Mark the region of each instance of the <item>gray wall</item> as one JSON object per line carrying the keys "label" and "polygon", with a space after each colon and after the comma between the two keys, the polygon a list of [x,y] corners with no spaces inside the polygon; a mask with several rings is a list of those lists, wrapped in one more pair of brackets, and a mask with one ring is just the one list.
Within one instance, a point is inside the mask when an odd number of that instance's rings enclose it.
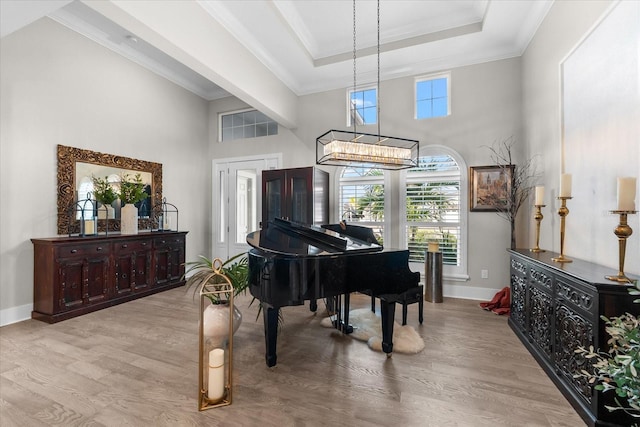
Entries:
{"label": "gray wall", "polygon": [[[628,118],[610,118],[602,111],[607,123],[596,129],[592,122],[584,122],[584,149],[575,149],[565,152],[564,167],[561,161],[563,153],[563,108],[561,64],[572,56],[599,26],[601,20],[617,2],[609,1],[556,1],[523,56],[523,75],[522,84],[524,96],[525,138],[530,155],[539,155],[545,171],[541,184],[546,186],[546,205],[541,231],[541,247],[560,252],[560,222],[557,213],[560,204],[554,199],[558,194],[561,169],[573,175],[573,199],[567,203],[570,212],[566,219],[567,226],[564,251],[567,256],[583,259],[611,267],[614,276],[618,266],[618,254],[617,239],[613,232],[619,217],[608,212],[616,208],[616,176],[634,176],[640,179],[640,152],[638,148],[640,135],[638,108],[640,101],[638,86],[637,49],[636,54],[636,67],[621,70],[618,62],[610,61],[601,77],[598,90],[589,95],[599,98],[602,105],[608,105],[612,98],[627,102],[630,95],[635,95],[635,110],[625,109]],[[625,272],[640,274],[640,215],[629,215],[629,224],[634,232],[627,242]],[[624,93],[617,92],[612,94],[606,89],[606,77],[628,78],[630,72],[635,72],[635,88],[630,85]],[[631,41],[626,37],[610,49],[614,51]],[[534,224],[530,219],[527,232],[533,242]],[[638,8],[637,2],[621,2],[626,7],[633,5]],[[640,205],[640,200],[636,194],[636,210]],[[624,129],[612,129],[611,121],[617,126]],[[602,58],[593,58],[593,64],[600,62]],[[587,76],[589,69],[585,70],[579,77]],[[593,91],[595,85],[585,88]],[[622,34],[629,29],[620,28]],[[611,136],[623,134],[621,138]]]}
{"label": "gray wall", "polygon": [[180,229],[188,230],[186,258],[193,258],[209,248],[210,166],[208,155],[207,102],[202,99],[56,23],[46,18],[1,39],[0,50],[1,193],[0,208],[0,323],[4,324],[9,319],[21,319],[30,317],[33,295],[33,249],[29,238],[55,236],[57,232],[56,221],[56,145],[59,144],[162,163],[164,195],[180,209]]}

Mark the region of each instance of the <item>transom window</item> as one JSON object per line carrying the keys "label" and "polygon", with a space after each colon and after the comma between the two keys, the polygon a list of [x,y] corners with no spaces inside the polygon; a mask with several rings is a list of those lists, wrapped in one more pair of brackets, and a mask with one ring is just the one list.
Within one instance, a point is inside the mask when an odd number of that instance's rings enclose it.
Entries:
{"label": "transom window", "polygon": [[448,74],[441,74],[434,76],[417,78],[415,92],[416,98],[415,115],[416,119],[422,119],[446,116],[450,114],[450,80]]}
{"label": "transom window", "polygon": [[277,123],[264,114],[254,109],[221,114],[219,116],[219,141],[225,142],[240,139],[252,138],[273,135],[278,135],[278,127]]}
{"label": "transom window", "polygon": [[348,93],[348,106],[347,104],[348,117],[347,126],[352,126],[355,120],[355,125],[362,125],[377,124],[377,88],[375,87],[353,91],[352,89]]}

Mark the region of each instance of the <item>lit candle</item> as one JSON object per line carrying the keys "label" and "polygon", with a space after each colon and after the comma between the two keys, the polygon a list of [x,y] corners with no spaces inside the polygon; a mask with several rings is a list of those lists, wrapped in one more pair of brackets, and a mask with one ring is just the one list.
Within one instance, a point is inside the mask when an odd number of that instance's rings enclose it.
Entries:
{"label": "lit candle", "polygon": [[562,174],[561,176],[560,189],[559,197],[571,197],[572,178],[571,174]]}
{"label": "lit candle", "polygon": [[439,250],[439,243],[437,242],[429,242],[428,245],[428,252],[438,252]]}
{"label": "lit candle", "polygon": [[617,202],[618,206],[617,210],[622,211],[635,211],[636,177],[619,177],[617,180]]}
{"label": "lit candle", "polygon": [[535,205],[543,205],[544,193],[544,186],[536,186],[535,189]]}
{"label": "lit candle", "polygon": [[220,348],[216,348],[209,352],[208,383],[207,397],[211,400],[220,400],[224,395],[225,386],[224,381],[225,374],[224,369],[224,350]]}

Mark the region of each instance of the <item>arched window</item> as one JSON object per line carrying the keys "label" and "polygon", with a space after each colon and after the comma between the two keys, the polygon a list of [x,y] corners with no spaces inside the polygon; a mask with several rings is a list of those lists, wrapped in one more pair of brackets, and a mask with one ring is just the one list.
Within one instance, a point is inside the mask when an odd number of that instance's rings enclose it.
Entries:
{"label": "arched window", "polygon": [[410,266],[413,271],[423,271],[425,254],[429,242],[438,242],[443,255],[445,280],[467,280],[467,231],[468,187],[465,161],[456,151],[444,146],[430,145],[421,148],[418,167],[398,172],[385,171],[372,167],[346,167],[342,169],[338,183],[339,199],[338,218],[372,228],[376,236],[385,246],[407,248],[410,252]]}
{"label": "arched window", "polygon": [[439,146],[426,146],[421,151],[417,167],[407,170],[404,179],[404,188],[403,243],[410,251],[410,262],[424,264],[425,254],[429,242],[437,242],[443,255],[444,271],[449,277],[459,276],[466,277],[466,241],[467,237],[466,224],[466,190],[467,186],[466,167],[459,155],[447,147]]}

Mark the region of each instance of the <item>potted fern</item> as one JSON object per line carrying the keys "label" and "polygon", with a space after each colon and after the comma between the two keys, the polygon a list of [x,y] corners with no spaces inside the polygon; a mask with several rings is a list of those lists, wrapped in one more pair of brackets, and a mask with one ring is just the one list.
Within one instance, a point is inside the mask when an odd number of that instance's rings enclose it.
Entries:
{"label": "potted fern", "polygon": [[[205,309],[203,314],[204,322],[203,328],[205,337],[213,337],[225,335],[228,330],[229,309],[228,300],[222,299],[217,295],[209,295],[210,304]],[[185,263],[186,269],[184,277],[186,276],[185,289],[193,288],[194,297],[204,284],[213,284],[220,283],[221,277],[214,274],[216,272],[214,261],[200,254],[199,260]],[[240,253],[223,262],[220,269],[222,274],[228,278],[234,290],[234,296],[246,292],[249,284],[248,279],[248,259],[246,253]],[[233,322],[233,332],[237,332],[242,320],[242,313],[234,305]]]}

